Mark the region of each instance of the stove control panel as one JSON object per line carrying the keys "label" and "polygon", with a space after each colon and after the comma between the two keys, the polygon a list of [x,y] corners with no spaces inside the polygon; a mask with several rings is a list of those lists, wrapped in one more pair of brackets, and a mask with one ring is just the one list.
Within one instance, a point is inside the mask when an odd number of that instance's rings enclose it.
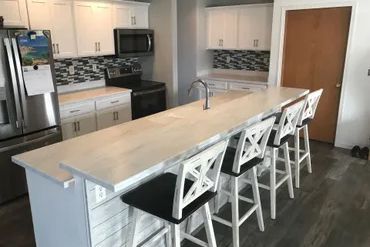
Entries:
{"label": "stove control panel", "polygon": [[124,65],[119,67],[115,67],[107,68],[106,71],[106,75],[108,79],[115,78],[131,76],[136,75],[141,75],[142,73],[142,68],[140,64],[138,63],[133,63],[130,65]]}

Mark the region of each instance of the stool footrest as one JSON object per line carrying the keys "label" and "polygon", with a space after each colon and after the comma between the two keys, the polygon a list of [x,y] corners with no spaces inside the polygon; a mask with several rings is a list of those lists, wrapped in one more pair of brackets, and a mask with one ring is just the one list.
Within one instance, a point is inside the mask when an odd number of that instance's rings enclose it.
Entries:
{"label": "stool footrest", "polygon": [[254,204],[254,201],[252,199],[242,196],[239,195],[239,199],[245,202],[249,203]]}
{"label": "stool footrest", "polygon": [[209,245],[205,242],[187,233],[183,232],[181,232],[181,236],[190,241],[194,243],[204,247],[208,247]]}
{"label": "stool footrest", "polygon": [[276,188],[279,188],[284,182],[288,180],[289,176],[290,175],[286,175],[277,183],[276,184]]}
{"label": "stool footrest", "polygon": [[215,220],[217,222],[227,226],[232,227],[232,222],[226,220],[218,216],[214,215],[213,214],[212,219]]}
{"label": "stool footrest", "polygon": [[[154,233],[141,243],[138,246],[142,247],[151,246],[153,245],[153,243],[160,239],[163,236],[168,233],[169,233],[169,229],[168,226],[165,226],[163,227]],[[146,243],[143,243],[144,242]]]}
{"label": "stool footrest", "polygon": [[255,203],[252,208],[248,210],[248,212],[243,216],[241,218],[239,222],[239,226],[243,224],[251,215],[251,214],[255,212],[258,207],[257,203],[256,205]]}

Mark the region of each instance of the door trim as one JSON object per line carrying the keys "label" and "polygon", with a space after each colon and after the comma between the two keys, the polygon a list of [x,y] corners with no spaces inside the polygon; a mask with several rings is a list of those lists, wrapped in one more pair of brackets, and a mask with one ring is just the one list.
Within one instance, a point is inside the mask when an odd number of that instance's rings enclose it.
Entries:
{"label": "door trim", "polygon": [[340,99],[336,127],[336,133],[334,141],[334,146],[344,146],[337,142],[338,132],[338,126],[342,120],[342,116],[344,99],[344,91],[346,91],[349,84],[347,83],[348,79],[348,74],[347,70],[349,58],[353,45],[353,37],[356,21],[356,15],[358,7],[358,2],[354,1],[347,1],[345,2],[308,3],[302,4],[289,4],[281,7],[280,26],[280,35],[278,53],[277,79],[276,84],[277,86],[281,86],[281,80],[283,64],[284,42],[285,37],[286,19],[286,15],[287,11],[294,10],[320,9],[323,8],[350,7],[352,8],[351,13],[350,25],[349,27],[347,48],[345,60],[344,64],[342,86],[340,95]]}

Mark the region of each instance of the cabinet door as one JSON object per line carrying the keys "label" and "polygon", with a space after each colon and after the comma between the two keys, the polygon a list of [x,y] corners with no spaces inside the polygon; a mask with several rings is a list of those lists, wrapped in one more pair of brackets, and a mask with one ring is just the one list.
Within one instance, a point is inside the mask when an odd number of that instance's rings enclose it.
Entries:
{"label": "cabinet door", "polygon": [[97,112],[97,128],[98,130],[110,127],[114,125],[115,125],[115,114],[113,110],[111,109],[107,109],[109,110],[101,111]]}
{"label": "cabinet door", "polygon": [[114,15],[114,19],[113,23],[115,28],[126,28],[131,27],[132,23],[131,13],[131,9],[129,5],[121,4],[117,4],[115,5],[114,6],[114,11],[113,9]]}
{"label": "cabinet door", "polygon": [[76,1],[74,4],[76,31],[78,56],[92,56],[96,55],[97,51],[97,44],[95,24],[95,19],[93,7],[93,4],[89,2],[80,2]]}
{"label": "cabinet door", "polygon": [[62,123],[61,125],[63,140],[71,139],[72,138],[76,136],[76,126],[74,121],[63,121],[62,119]]}
{"label": "cabinet door", "polygon": [[222,48],[225,49],[235,49],[237,48],[237,44],[238,28],[237,29],[238,24],[237,19],[238,21],[238,10],[234,8],[226,10],[223,11],[223,27]]}
{"label": "cabinet door", "polygon": [[77,49],[76,44],[74,24],[73,11],[73,6],[72,1],[59,0],[55,0],[50,3],[50,7],[52,19],[52,39],[54,46],[54,58],[62,58],[73,57],[77,56]]}
{"label": "cabinet door", "polygon": [[52,20],[51,16],[50,9],[49,1],[45,0],[28,0],[28,11],[29,15],[30,27],[32,29],[46,30],[50,30],[52,29],[52,25],[51,24]]}
{"label": "cabinet door", "polygon": [[131,14],[134,28],[147,28],[149,27],[148,18],[148,6],[144,5],[133,5],[131,8]]}
{"label": "cabinet door", "polygon": [[271,35],[272,27],[272,6],[268,5],[269,6],[251,6],[245,7],[239,10],[239,36],[238,40],[240,49],[257,50],[270,50]]}
{"label": "cabinet door", "polygon": [[26,3],[26,0],[0,0],[0,16],[3,16],[4,20],[4,25],[7,26],[17,26],[28,27]]}
{"label": "cabinet door", "polygon": [[116,52],[114,52],[113,29],[112,16],[113,18],[112,11],[112,5],[108,3],[100,3],[95,6],[93,10],[94,14],[93,16],[95,29],[96,38],[96,42],[98,42],[98,50],[97,55],[112,55]]}
{"label": "cabinet door", "polygon": [[84,116],[81,116],[77,117],[75,121],[77,126],[77,135],[79,136],[90,133],[96,131],[96,120],[95,115],[93,112],[92,114],[88,114]]}
{"label": "cabinet door", "polygon": [[223,15],[224,17],[222,10],[216,9],[209,9],[207,13],[208,25],[208,48],[211,49],[222,49],[223,28]]}
{"label": "cabinet door", "polygon": [[129,104],[125,105],[123,105],[118,108],[115,109],[114,113],[116,114],[115,117],[115,124],[119,124],[130,121],[132,120],[131,107],[131,105]]}

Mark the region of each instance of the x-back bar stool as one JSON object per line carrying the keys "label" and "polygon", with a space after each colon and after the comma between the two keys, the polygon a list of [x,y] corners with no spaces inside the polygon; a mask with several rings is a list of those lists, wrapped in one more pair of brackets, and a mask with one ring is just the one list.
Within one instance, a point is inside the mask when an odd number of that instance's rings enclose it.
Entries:
{"label": "x-back bar stool", "polygon": [[[318,104],[324,89],[319,89],[307,95],[304,100],[304,105],[300,115],[298,121],[294,135],[294,149],[295,157],[294,161],[295,169],[295,187],[298,188],[300,187],[300,174],[301,164],[306,158],[308,172],[312,174],[311,158],[309,140],[308,124],[311,122],[315,115]],[[303,128],[304,134],[304,150],[300,150],[300,132]]]}
{"label": "x-back bar stool", "polygon": [[[259,191],[257,177],[256,165],[263,161],[266,145],[276,117],[272,117],[248,127],[242,131],[236,149],[231,147],[227,148],[221,170],[225,174],[231,177],[232,192],[222,190],[220,183],[216,199],[215,208],[215,213],[218,213],[220,208],[220,194],[224,193],[230,196],[232,207],[232,223],[215,215],[212,216],[214,220],[227,226],[232,227],[233,235],[233,247],[239,247],[239,228],[255,211],[257,215],[258,224],[261,231],[264,231],[264,225]],[[239,182],[243,182],[252,185],[253,195],[253,199],[247,198],[239,195]],[[253,204],[246,214],[241,217],[239,215],[239,200],[240,200]],[[250,178],[248,179],[240,177],[248,172],[250,172]]]}
{"label": "x-back bar stool", "polygon": [[[138,210],[144,211],[161,220],[165,223],[162,229],[160,229],[152,236],[148,236],[147,240],[143,241],[139,246],[149,246],[166,234],[167,247],[172,236],[172,246],[176,247],[180,247],[181,236],[199,245],[215,247],[216,243],[209,206],[209,201],[216,196],[221,167],[228,141],[221,141],[181,163],[178,175],[170,173],[165,173],[159,176],[123,195],[121,198],[123,202],[129,205],[129,209],[132,219],[131,232],[129,236],[128,247],[138,246],[137,239],[136,230],[139,219]],[[200,240],[187,233],[180,231],[180,224],[199,209],[203,210],[202,211],[208,243]]]}
{"label": "x-back bar stool", "polygon": [[[289,194],[290,198],[294,198],[294,193],[293,188],[291,168],[290,162],[288,140],[294,135],[296,127],[299,117],[304,105],[304,101],[301,101],[290,106],[285,108],[282,113],[279,123],[273,127],[267,145],[270,150],[271,164],[269,165],[270,177],[270,184],[268,185],[263,184],[259,183],[259,187],[270,191],[270,196],[271,218],[274,219],[276,218],[276,190],[286,181],[288,185]],[[278,159],[278,150],[283,146],[284,152],[285,171],[279,170],[276,169],[276,162]],[[283,178],[276,182],[276,173],[284,175]]]}

